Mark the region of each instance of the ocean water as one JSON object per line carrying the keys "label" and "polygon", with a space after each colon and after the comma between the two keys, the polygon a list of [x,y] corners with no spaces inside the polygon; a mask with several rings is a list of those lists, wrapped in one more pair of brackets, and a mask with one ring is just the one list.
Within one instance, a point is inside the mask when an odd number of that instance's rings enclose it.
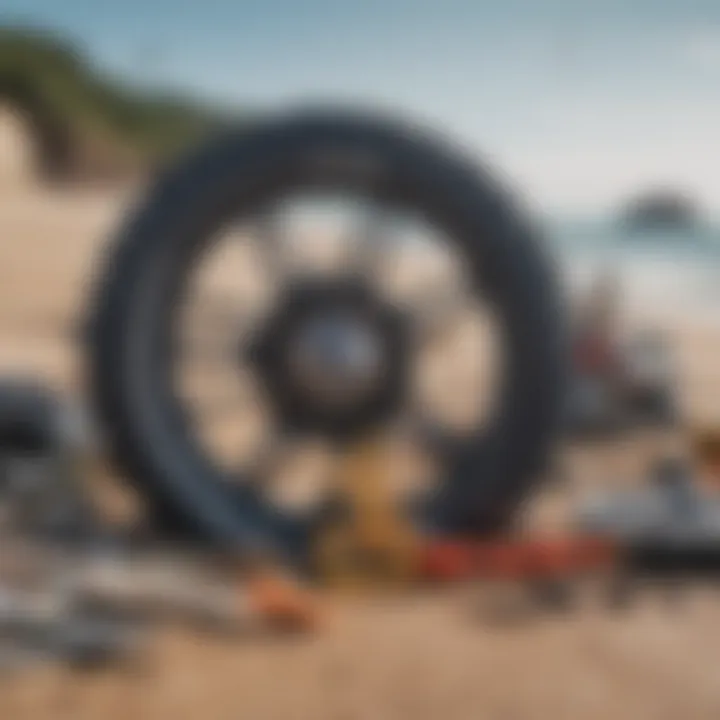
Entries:
{"label": "ocean water", "polygon": [[632,232],[609,222],[555,221],[546,222],[545,231],[551,250],[560,266],[570,293],[582,292],[598,273],[610,272],[617,276],[623,296],[623,303],[630,312],[661,319],[691,321],[720,329],[720,227],[709,226],[683,232],[672,231]]}

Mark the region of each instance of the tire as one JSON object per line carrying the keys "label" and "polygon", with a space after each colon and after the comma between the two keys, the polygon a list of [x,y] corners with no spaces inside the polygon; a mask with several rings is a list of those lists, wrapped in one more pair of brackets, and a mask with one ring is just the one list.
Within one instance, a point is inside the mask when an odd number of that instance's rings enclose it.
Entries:
{"label": "tire", "polygon": [[276,190],[309,175],[314,182],[375,188],[411,200],[448,228],[471,264],[472,272],[501,315],[506,341],[506,376],[497,419],[486,434],[459,450],[442,492],[432,505],[430,521],[447,529],[480,532],[506,524],[540,472],[558,429],[565,371],[564,331],[553,268],[536,237],[503,189],[440,140],[422,135],[413,127],[396,121],[341,112],[306,112],[278,118],[247,131],[228,134],[206,145],[162,178],[123,228],[104,263],[93,302],[89,336],[90,393],[108,450],[121,471],[141,492],[159,519],[210,541],[277,549],[279,532],[272,519],[252,502],[231,503],[214,471],[156,399],[165,380],[149,349],[161,329],[157,308],[168,304],[180,266],[192,257],[204,232],[230,213],[254,208]]}

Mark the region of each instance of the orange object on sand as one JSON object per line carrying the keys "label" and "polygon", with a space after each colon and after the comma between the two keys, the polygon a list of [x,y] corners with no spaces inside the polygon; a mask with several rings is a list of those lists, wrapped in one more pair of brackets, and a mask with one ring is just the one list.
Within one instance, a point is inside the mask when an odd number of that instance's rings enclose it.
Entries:
{"label": "orange object on sand", "polygon": [[294,579],[267,571],[262,572],[251,578],[247,586],[247,593],[243,598],[247,604],[243,607],[264,624],[277,629],[296,631],[309,631],[316,628],[320,619],[320,608],[318,598],[307,588]]}

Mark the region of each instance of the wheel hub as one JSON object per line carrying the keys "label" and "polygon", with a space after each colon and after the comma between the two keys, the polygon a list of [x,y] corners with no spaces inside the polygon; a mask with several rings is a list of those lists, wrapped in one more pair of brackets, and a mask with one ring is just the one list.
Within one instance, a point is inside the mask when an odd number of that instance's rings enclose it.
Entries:
{"label": "wheel hub", "polygon": [[385,363],[383,339],[376,328],[362,318],[340,311],[322,312],[307,320],[299,330],[291,348],[290,362],[294,380],[298,387],[305,388],[316,400],[329,406],[339,407],[351,405],[378,387],[382,379],[382,371]]}
{"label": "wheel hub", "polygon": [[298,431],[319,432],[328,436],[346,436],[364,431],[390,417],[402,400],[405,388],[407,361],[406,327],[400,313],[379,299],[361,282],[342,279],[306,281],[289,289],[251,346],[251,361],[275,412],[285,426]]}

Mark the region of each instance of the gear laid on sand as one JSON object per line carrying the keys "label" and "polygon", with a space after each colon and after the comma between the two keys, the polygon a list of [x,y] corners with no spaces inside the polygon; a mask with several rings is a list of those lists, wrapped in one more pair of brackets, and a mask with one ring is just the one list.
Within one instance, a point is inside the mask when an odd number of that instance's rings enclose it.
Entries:
{"label": "gear laid on sand", "polygon": [[[178,390],[179,319],[198,267],[211,252],[223,230],[270,219],[257,250],[270,270],[275,299],[266,315],[251,328],[238,329],[248,307],[241,304],[220,309],[236,319],[224,346],[238,373],[252,374],[278,435],[301,441],[318,438],[340,453],[360,436],[397,427],[413,412],[412,363],[429,316],[418,320],[413,310],[389,301],[377,288],[379,276],[391,266],[391,243],[373,223],[361,225],[365,240],[359,263],[327,282],[316,275],[287,273],[288,254],[279,251],[277,216],[281,204],[296,197],[343,196],[328,216],[346,201],[372,207],[365,217],[408,215],[431,228],[441,250],[452,255],[468,279],[467,305],[483,303],[493,316],[502,358],[500,377],[493,383],[494,411],[479,427],[473,423],[453,433],[443,430],[443,440],[433,459],[439,469],[434,489],[413,502],[425,524],[442,531],[484,532],[505,526],[540,472],[557,428],[564,360],[561,314],[552,271],[534,234],[502,187],[442,141],[396,121],[341,112],[311,112],[281,117],[217,140],[186,159],[160,181],[124,226],[104,265],[94,302],[90,336],[92,395],[114,460],[150,503],[158,520],[173,528],[224,544],[275,554],[301,563],[310,533],[322,511],[322,502],[311,512],[289,512],[268,499],[260,473],[226,468],[202,440],[192,405]],[[424,297],[442,331],[453,321],[442,315],[443,304]],[[466,400],[477,390],[454,378]],[[238,273],[227,284],[235,288],[251,281]],[[272,444],[271,459],[281,454]]]}

